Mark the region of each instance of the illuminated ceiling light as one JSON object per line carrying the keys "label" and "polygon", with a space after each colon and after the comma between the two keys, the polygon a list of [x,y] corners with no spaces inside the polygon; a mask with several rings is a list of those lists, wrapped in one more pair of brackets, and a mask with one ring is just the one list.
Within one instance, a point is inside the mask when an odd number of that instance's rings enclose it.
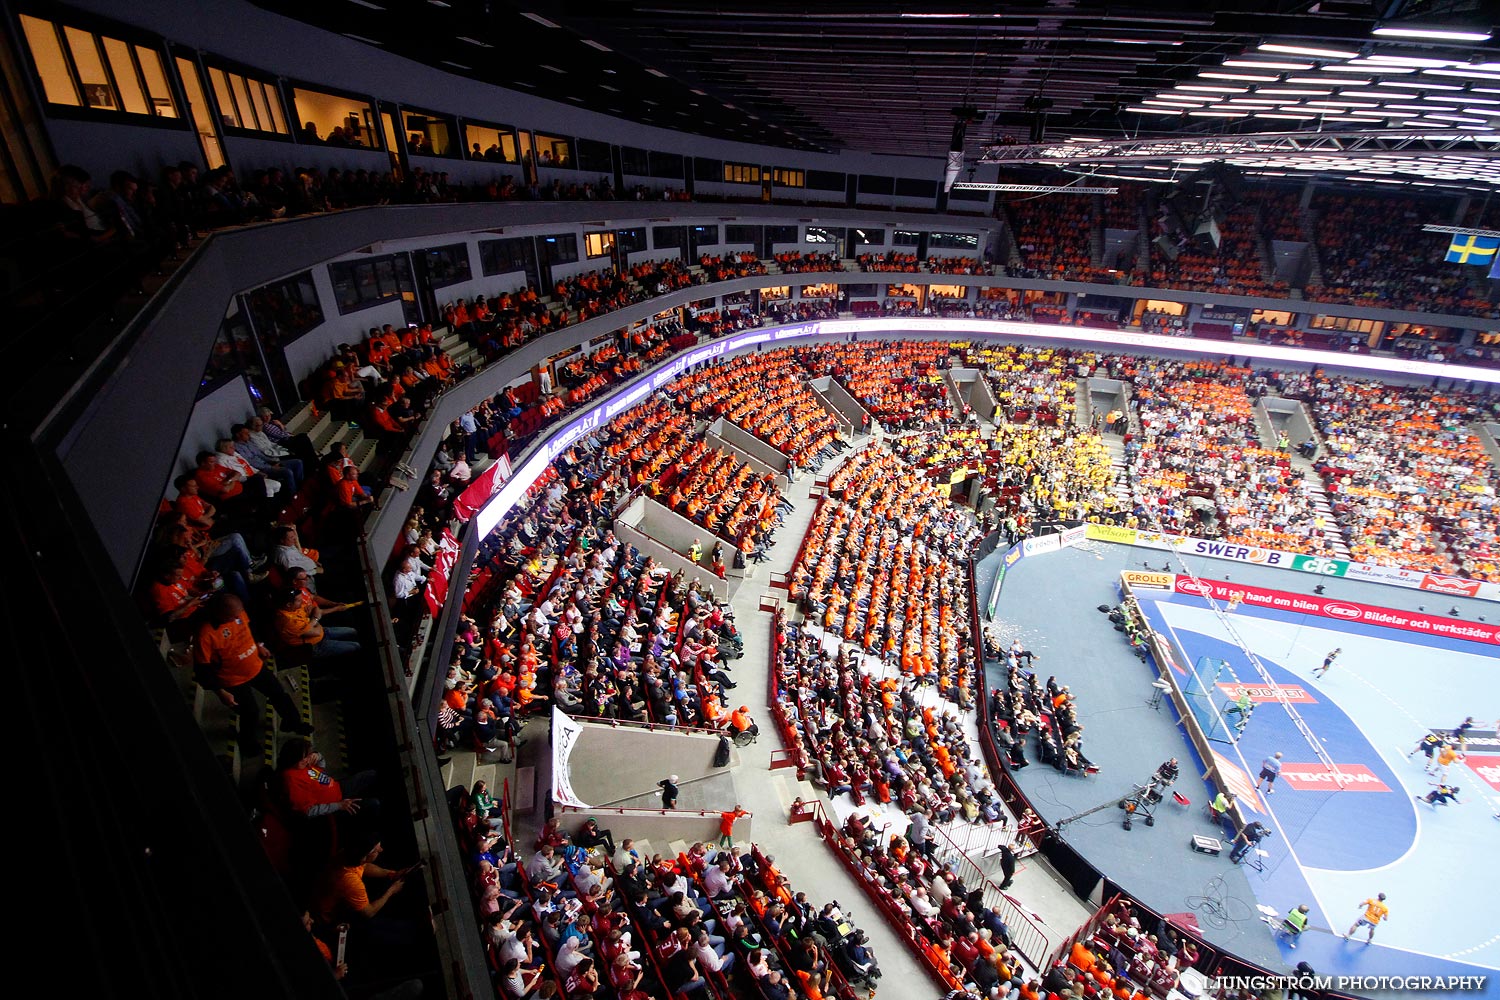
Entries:
{"label": "illuminated ceiling light", "polygon": [[547,64],[538,64],[539,68],[561,75],[565,75],[566,71],[560,68]]}
{"label": "illuminated ceiling light", "polygon": [[492,44],[467,36],[457,36],[456,40],[482,48],[494,48]]}
{"label": "illuminated ceiling light", "polygon": [[1276,61],[1263,61],[1247,59],[1224,60],[1222,65],[1226,67],[1235,67],[1259,69],[1272,69],[1296,71],[1310,70],[1314,67],[1311,63]]}
{"label": "illuminated ceiling light", "polygon": [[387,9],[385,7],[370,0],[350,0],[350,2],[369,9],[383,11]]}
{"label": "illuminated ceiling light", "polygon": [[342,33],[345,37],[367,44],[377,46],[383,46],[383,42],[356,34],[347,33]]}
{"label": "illuminated ceiling light", "polygon": [[1245,81],[1273,81],[1279,79],[1278,74],[1255,74],[1212,72],[1206,71],[1199,74],[1200,78]]}
{"label": "illuminated ceiling light", "polygon": [[472,67],[449,60],[441,60],[440,63],[453,68],[465,71],[471,71]]}
{"label": "illuminated ceiling light", "polygon": [[1474,71],[1469,69],[1425,69],[1422,74],[1465,79],[1470,79],[1492,81],[1500,81],[1500,73]]}
{"label": "illuminated ceiling light", "polygon": [[1187,112],[1190,116],[1207,117],[1221,117],[1232,118],[1245,116],[1248,112],[1242,111],[1224,111],[1202,110],[1195,110]]}
{"label": "illuminated ceiling light", "polygon": [[1188,109],[1171,109],[1155,107],[1135,106],[1128,106],[1126,110],[1134,113],[1147,114],[1162,116],[1169,116],[1183,113]]}
{"label": "illuminated ceiling light", "polygon": [[521,16],[549,29],[560,29],[560,25],[536,13],[522,11]]}
{"label": "illuminated ceiling light", "polygon": [[617,88],[606,84],[599,84],[600,88],[612,92],[618,93],[621,91]]}
{"label": "illuminated ceiling light", "polygon": [[1415,72],[1415,69],[1405,68],[1388,69],[1384,67],[1377,69],[1368,65],[1341,64],[1343,65],[1331,65],[1322,67],[1322,72],[1329,73],[1351,73],[1368,75],[1373,72],[1390,73]]}
{"label": "illuminated ceiling light", "polygon": [[1256,92],[1263,95],[1288,96],[1331,96],[1334,91],[1327,89],[1306,89],[1284,88],[1258,88]]}
{"label": "illuminated ceiling light", "polygon": [[1455,41],[1476,41],[1481,42],[1490,40],[1492,32],[1451,28],[1425,27],[1408,27],[1400,25],[1384,25],[1374,29],[1371,33],[1378,36]]}
{"label": "illuminated ceiling light", "polygon": [[652,67],[646,67],[645,71],[646,73],[655,77],[665,79],[666,79],[668,75]]}
{"label": "illuminated ceiling light", "polygon": [[1283,120],[1291,120],[1308,121],[1315,120],[1316,116],[1310,115],[1280,112],[1257,112],[1252,117],[1261,118]]}
{"label": "illuminated ceiling light", "polygon": [[1178,85],[1174,90],[1189,92],[1218,93],[1247,93],[1249,88],[1241,87],[1234,87],[1215,85]]}
{"label": "illuminated ceiling light", "polygon": [[1374,55],[1369,57],[1368,63],[1372,68],[1392,66],[1399,67],[1432,68],[1443,68],[1462,65],[1460,61],[1448,59],[1434,59],[1421,57]]}
{"label": "illuminated ceiling light", "polygon": [[426,0],[430,5],[441,8],[446,9],[450,8],[452,5],[444,0]]}
{"label": "illuminated ceiling light", "polygon": [[581,40],[583,44],[598,51],[607,53],[612,52],[612,49],[597,41],[585,38]]}
{"label": "illuminated ceiling light", "polygon": [[1300,55],[1318,58],[1354,58],[1360,54],[1356,51],[1306,46],[1288,45],[1276,43],[1264,43],[1258,46],[1259,51],[1272,52],[1291,55]]}
{"label": "illuminated ceiling light", "polygon": [[1464,116],[1431,114],[1423,117],[1431,120],[1446,121],[1450,121],[1462,124],[1475,125],[1483,125],[1487,123],[1483,120]]}

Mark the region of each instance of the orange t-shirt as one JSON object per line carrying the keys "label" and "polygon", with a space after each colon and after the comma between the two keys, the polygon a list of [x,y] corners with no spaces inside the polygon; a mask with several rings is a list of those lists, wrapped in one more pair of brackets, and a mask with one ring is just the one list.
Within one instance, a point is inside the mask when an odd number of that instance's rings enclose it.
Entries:
{"label": "orange t-shirt", "polygon": [[207,519],[207,505],[200,495],[192,494],[190,495],[180,495],[173,501],[173,507],[176,512],[184,515],[191,520],[198,521]]}
{"label": "orange t-shirt", "polygon": [[192,474],[199,484],[200,490],[216,500],[231,499],[239,495],[243,489],[242,483],[229,481],[236,473],[216,462],[208,469],[198,469]]}
{"label": "orange t-shirt", "polygon": [[313,806],[339,802],[344,798],[339,782],[326,773],[316,768],[310,767],[290,770],[284,773],[283,781],[288,800],[296,812],[305,813]]}
{"label": "orange t-shirt", "polygon": [[195,663],[213,667],[216,679],[223,687],[231,687],[248,682],[261,672],[263,665],[257,643],[250,631],[247,620],[239,617],[221,625],[206,622],[199,629],[195,643]]}
{"label": "orange t-shirt", "polygon": [[363,863],[350,867],[337,867],[325,876],[315,899],[315,907],[318,915],[325,923],[331,923],[341,917],[361,912],[370,902],[363,878]]}
{"label": "orange t-shirt", "polygon": [[188,586],[180,581],[169,584],[158,581],[152,583],[148,590],[149,597],[153,611],[158,615],[166,615],[175,611],[189,600],[191,592]]}

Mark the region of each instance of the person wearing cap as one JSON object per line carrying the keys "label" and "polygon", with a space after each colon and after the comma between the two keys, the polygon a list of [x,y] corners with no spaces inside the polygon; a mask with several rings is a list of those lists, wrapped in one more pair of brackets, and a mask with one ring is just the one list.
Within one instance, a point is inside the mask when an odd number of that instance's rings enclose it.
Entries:
{"label": "person wearing cap", "polygon": [[674,809],[679,793],[678,783],[679,775],[673,774],[656,784],[661,788],[662,804],[663,809]]}
{"label": "person wearing cap", "polygon": [[615,853],[615,843],[610,830],[600,828],[595,817],[588,817],[573,838],[574,844],[586,850],[602,845],[611,856]]}
{"label": "person wearing cap", "polygon": [[749,708],[743,705],[730,715],[730,726],[737,735],[745,732],[753,727],[754,723],[749,714]]}

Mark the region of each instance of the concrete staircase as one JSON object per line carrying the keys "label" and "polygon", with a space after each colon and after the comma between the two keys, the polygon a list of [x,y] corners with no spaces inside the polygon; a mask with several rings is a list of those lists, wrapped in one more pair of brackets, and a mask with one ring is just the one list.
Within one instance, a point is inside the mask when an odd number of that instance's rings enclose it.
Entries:
{"label": "concrete staircase", "polygon": [[1114,498],[1128,511],[1135,505],[1131,493],[1122,437],[1114,434],[1104,434],[1103,438],[1110,457],[1111,465],[1111,481],[1108,492]]}
{"label": "concrete staircase", "polygon": [[1317,231],[1318,213],[1309,206],[1301,213],[1302,233],[1307,243],[1307,277],[1305,285],[1321,286],[1325,282],[1317,240]]}
{"label": "concrete staircase", "polygon": [[299,406],[285,421],[288,431],[293,434],[306,434],[318,455],[324,455],[337,441],[347,444],[349,456],[362,474],[374,463],[376,441],[373,436],[366,437],[361,429],[353,422],[334,421],[328,412],[317,412],[310,401]]}

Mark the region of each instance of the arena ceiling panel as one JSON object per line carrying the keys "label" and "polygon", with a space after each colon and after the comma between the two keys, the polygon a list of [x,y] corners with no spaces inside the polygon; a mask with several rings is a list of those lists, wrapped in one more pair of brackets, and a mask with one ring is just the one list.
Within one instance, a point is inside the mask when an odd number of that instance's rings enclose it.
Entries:
{"label": "arena ceiling panel", "polygon": [[956,107],[973,109],[964,147],[971,165],[1001,147],[1084,140],[1209,139],[1270,133],[1394,132],[1468,140],[1414,151],[1406,158],[1338,158],[1246,157],[1236,164],[1252,172],[1303,172],[1457,186],[1494,184],[1494,174],[1471,163],[1496,157],[1500,130],[1500,44],[1494,37],[1495,8],[1479,0],[1268,0],[1221,0],[1210,7],[1183,0],[1167,0],[1134,8],[1087,0],[813,3],[778,0],[714,4],[691,0],[598,0],[582,3],[488,2],[481,0],[337,0],[317,5],[261,0],[260,5],[448,70],[651,125],[786,148],[938,156],[948,151]]}

